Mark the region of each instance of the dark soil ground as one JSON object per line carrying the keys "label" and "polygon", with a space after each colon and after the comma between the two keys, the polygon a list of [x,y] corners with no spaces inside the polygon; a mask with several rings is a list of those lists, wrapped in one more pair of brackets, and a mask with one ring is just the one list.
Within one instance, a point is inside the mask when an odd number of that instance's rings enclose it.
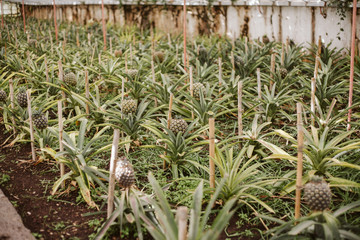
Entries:
{"label": "dark soil ground", "polygon": [[[89,239],[89,235],[95,232],[95,228],[100,227],[102,222],[107,216],[104,214],[88,216],[83,216],[89,213],[96,212],[98,209],[90,208],[83,202],[77,203],[78,192],[77,190],[57,196],[51,196],[51,187],[58,177],[59,171],[55,162],[45,161],[38,163],[31,162],[31,151],[30,144],[20,144],[10,147],[4,147],[3,143],[8,136],[4,133],[5,129],[3,125],[0,125],[0,187],[8,198],[12,203],[23,220],[24,224],[33,234],[38,239],[52,240],[67,239]],[[262,229],[262,226],[252,226],[248,225],[238,226],[238,216],[235,214],[226,230],[222,233],[220,239],[237,239],[244,240],[261,239],[261,235],[257,229]],[[110,239],[120,239],[117,236]],[[146,238],[150,239],[148,234]]]}

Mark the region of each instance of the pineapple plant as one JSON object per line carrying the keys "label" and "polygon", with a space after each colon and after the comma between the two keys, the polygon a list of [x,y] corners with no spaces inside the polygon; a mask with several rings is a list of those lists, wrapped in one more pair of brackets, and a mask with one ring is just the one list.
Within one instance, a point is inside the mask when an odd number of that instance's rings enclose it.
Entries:
{"label": "pineapple plant", "polygon": [[27,97],[26,90],[25,88],[21,88],[20,87],[19,92],[17,95],[17,99],[18,103],[20,106],[20,107],[25,108],[27,107]]}
{"label": "pineapple plant", "polygon": [[208,57],[208,53],[207,49],[203,46],[200,46],[199,48],[199,52],[198,57],[200,62],[203,64],[207,61]]}
{"label": "pineapple plant", "polygon": [[64,82],[68,85],[72,86],[76,86],[77,82],[76,75],[72,72],[70,72],[64,75]]}
{"label": "pineapple plant", "polygon": [[154,51],[153,60],[158,62],[161,63],[164,61],[165,56],[164,52],[160,51],[156,51],[155,53]]}
{"label": "pineapple plant", "polygon": [[200,99],[200,94],[204,94],[206,89],[204,85],[203,84],[198,82],[199,83],[195,83],[193,86],[193,94],[195,98],[196,99]]}
{"label": "pineapple plant", "polygon": [[239,67],[243,66],[245,63],[242,57],[238,56],[235,56],[234,59],[235,65]]}
{"label": "pineapple plant", "polygon": [[134,79],[138,73],[138,70],[136,69],[129,69],[125,71],[125,75],[126,74],[129,76]]}
{"label": "pineapple plant", "polygon": [[119,50],[115,50],[114,55],[116,55],[114,56],[118,58],[122,57],[123,52],[122,51],[120,48]]}
{"label": "pineapple plant", "polygon": [[188,126],[187,122],[185,120],[178,118],[176,119],[171,119],[169,128],[175,135],[179,132],[185,133],[184,132],[187,130]]}
{"label": "pineapple plant", "polygon": [[331,191],[328,183],[320,176],[316,176],[316,175],[311,177],[310,182],[307,183],[304,187],[304,198],[307,204],[312,211],[322,211],[328,208],[329,208],[331,201]]}
{"label": "pineapple plant", "polygon": [[34,111],[33,116],[32,114],[34,124],[36,128],[41,129],[46,129],[48,125],[48,121],[45,115],[40,111]]}
{"label": "pineapple plant", "polygon": [[119,183],[120,187],[125,188],[130,188],[135,182],[135,176],[133,167],[126,157],[123,156],[118,159],[115,171],[115,177]]}
{"label": "pineapple plant", "polygon": [[3,90],[0,90],[0,102],[5,102],[7,97],[7,93]]}
{"label": "pineapple plant", "polygon": [[278,69],[280,70],[279,71],[281,78],[285,78],[287,76],[288,72],[286,68],[282,67]]}
{"label": "pineapple plant", "polygon": [[134,114],[136,112],[137,108],[137,104],[136,100],[132,99],[126,99],[122,101],[121,105],[121,109],[123,114]]}

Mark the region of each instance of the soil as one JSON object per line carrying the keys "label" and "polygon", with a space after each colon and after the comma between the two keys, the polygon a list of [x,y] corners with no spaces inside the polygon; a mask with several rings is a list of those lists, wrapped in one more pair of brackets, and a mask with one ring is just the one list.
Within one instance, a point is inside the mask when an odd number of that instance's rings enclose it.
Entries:
{"label": "soil", "polygon": [[[50,195],[51,188],[59,173],[54,162],[42,162],[35,165],[31,160],[31,151],[30,144],[23,144],[10,147],[0,147],[0,186],[4,193],[12,203],[21,217],[25,226],[34,234],[36,238],[49,240],[54,239],[88,239],[88,236],[94,232],[93,228],[89,226],[89,221],[102,218],[106,218],[106,214],[89,216],[83,216],[83,214],[98,211],[95,209],[88,208],[85,203],[77,203],[76,199],[78,195],[78,191],[73,191],[56,198]],[[4,135],[4,126],[0,126],[0,143],[3,143],[7,136]],[[2,177],[7,175],[10,176],[10,179]]]}

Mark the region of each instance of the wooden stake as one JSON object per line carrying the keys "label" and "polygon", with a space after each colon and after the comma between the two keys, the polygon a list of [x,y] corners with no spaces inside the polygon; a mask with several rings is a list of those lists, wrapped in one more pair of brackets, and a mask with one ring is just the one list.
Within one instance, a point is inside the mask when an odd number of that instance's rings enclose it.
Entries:
{"label": "wooden stake", "polygon": [[187,238],[187,230],[188,212],[188,208],[184,206],[177,207],[176,218],[178,225],[178,240],[186,240]]}
{"label": "wooden stake", "polygon": [[315,78],[312,78],[311,81],[311,113],[312,111],[311,118],[311,123],[314,127],[315,123],[315,98],[316,86],[316,82]]}
{"label": "wooden stake", "polygon": [[248,39],[249,38],[245,37],[245,50],[246,56],[248,53]]}
{"label": "wooden stake", "polygon": [[[191,65],[189,70],[190,80],[190,94],[192,98],[194,97],[194,93],[193,90],[194,92],[193,85],[193,69]],[[192,108],[192,114],[191,112],[192,116],[192,119],[194,119],[194,112]]]}
{"label": "wooden stake", "polygon": [[234,53],[235,52],[231,51],[231,58],[232,70],[235,71],[235,64]]}
{"label": "wooden stake", "polygon": [[239,137],[243,135],[243,130],[242,113],[243,112],[242,105],[242,93],[243,83],[244,82],[240,81],[238,83],[238,135]]}
{"label": "wooden stake", "polygon": [[1,8],[1,27],[4,28],[4,23],[3,14],[4,16],[3,5],[2,0],[0,0]]}
{"label": "wooden stake", "polygon": [[[86,69],[85,74],[85,94],[87,99],[89,99],[89,81],[88,76],[88,72]],[[90,113],[90,111],[88,103],[86,103],[86,114],[89,115]]]}
{"label": "wooden stake", "polygon": [[[58,100],[58,116],[59,134],[59,151],[62,152],[64,151],[63,142],[63,119],[62,104],[62,100]],[[64,176],[65,172],[65,168],[64,163],[60,163],[60,177]],[[65,182],[63,181],[61,185],[62,188],[66,187],[65,186]]]}
{"label": "wooden stake", "polygon": [[321,54],[322,41],[321,34],[318,39],[318,47],[317,56],[319,56],[320,58]]}
{"label": "wooden stake", "polygon": [[[13,79],[9,79],[9,83],[10,97],[10,103],[11,103],[10,105],[12,110],[16,109],[15,108],[14,101],[14,92],[13,83]],[[15,122],[14,116],[12,116],[11,119],[13,125],[12,129],[13,127],[13,131],[14,135],[16,133]]]}
{"label": "wooden stake", "polygon": [[[63,83],[63,77],[64,75],[62,65],[61,60],[58,61],[59,75],[59,81],[62,83]],[[65,109],[67,105],[66,100],[66,95],[64,91],[62,91],[62,96],[64,103],[64,104]],[[60,85],[63,87],[64,87],[63,84]]]}
{"label": "wooden stake", "polygon": [[184,59],[184,70],[187,71],[187,65],[186,67],[187,63],[186,44],[187,41],[186,36],[186,25],[187,17],[186,4],[186,0],[184,0],[183,9],[183,28],[184,44],[183,42],[184,48],[184,55],[183,53]]}
{"label": "wooden stake", "polygon": [[76,33],[76,43],[77,47],[80,47],[79,36],[78,30]]}
{"label": "wooden stake", "polygon": [[260,68],[257,68],[257,84],[258,100],[260,101],[262,99],[261,90],[261,81]]}
{"label": "wooden stake", "polygon": [[284,48],[284,44],[282,44],[281,57],[281,66],[285,67],[284,66],[284,61],[285,55]]}
{"label": "wooden stake", "polygon": [[271,73],[270,78],[271,76],[270,85],[270,89],[272,89],[274,76],[275,68],[275,55],[274,52],[271,56]]}
{"label": "wooden stake", "polygon": [[110,162],[110,174],[109,179],[108,198],[107,217],[108,218],[110,217],[113,211],[114,196],[115,184],[115,174],[116,166],[118,155],[118,147],[119,143],[120,131],[119,129],[114,129],[114,133],[113,140],[111,155]]}
{"label": "wooden stake", "polygon": [[50,30],[49,28],[49,33],[50,43],[51,49],[51,53],[53,53],[53,42],[52,35]]}
{"label": "wooden stake", "polygon": [[44,60],[45,66],[45,68],[46,82],[49,82],[49,74],[47,73],[49,73],[47,61],[47,57],[46,55]]}
{"label": "wooden stake", "polygon": [[352,111],[353,91],[354,70],[355,48],[356,26],[357,6],[357,0],[353,0],[353,11],[352,30],[351,50],[350,75],[349,95],[348,107],[349,107],[348,113],[348,117],[347,122],[348,120],[347,128],[348,132],[351,128],[351,124],[350,126]]}
{"label": "wooden stake", "polygon": [[101,6],[102,10],[101,8],[102,16],[102,23],[103,33],[103,37],[104,47],[103,49],[105,52],[107,48],[106,43],[106,27],[105,23],[104,8],[104,0],[101,0]]}
{"label": "wooden stake", "polygon": [[210,171],[209,175],[210,184],[210,188],[215,188],[215,165],[214,161],[215,155],[215,120],[214,115],[213,113],[209,113],[210,118],[209,119],[209,171]]}
{"label": "wooden stake", "polygon": [[304,136],[303,129],[301,104],[297,102],[297,125],[298,135],[297,139],[298,143],[298,153],[297,157],[298,157],[297,165],[297,169],[296,190],[295,211],[295,219],[296,219],[300,218],[301,198],[302,181],[303,163],[303,156],[304,140]]}
{"label": "wooden stake", "polygon": [[[153,83],[157,82],[156,81],[155,70],[154,66],[154,62],[155,61],[151,60],[151,64],[152,78]],[[154,97],[154,102],[156,108],[157,106],[157,99],[158,98]],[[153,57],[152,59],[154,59]]]}
{"label": "wooden stake", "polygon": [[168,44],[170,48],[172,47],[171,40],[171,38],[170,33],[167,34],[168,38]]}
{"label": "wooden stake", "polygon": [[36,155],[34,143],[34,135],[33,124],[32,117],[31,100],[31,89],[30,89],[25,93],[27,93],[27,97],[28,113],[29,117],[30,135],[31,145],[32,155],[32,159],[35,163],[36,159]]}
{"label": "wooden stake", "polygon": [[26,35],[26,26],[25,15],[24,0],[22,0],[22,8],[23,22],[24,32]]}
{"label": "wooden stake", "polygon": [[112,45],[112,39],[110,36],[109,40],[110,50],[110,54],[112,55],[113,54]]}
{"label": "wooden stake", "polygon": [[53,4],[54,18],[54,23],[55,31],[56,41],[58,44],[58,32],[57,21],[56,6],[55,0],[53,0]]}
{"label": "wooden stake", "polygon": [[218,58],[219,68],[219,77],[218,75],[219,81],[219,86],[221,86],[223,80],[222,79],[222,74],[223,76],[222,71],[222,61],[221,57]]}
{"label": "wooden stake", "polygon": [[[170,126],[170,125],[172,117],[172,113],[173,97],[173,93],[170,94],[169,107],[168,116],[167,123],[167,127],[169,130]],[[166,167],[166,162],[164,159],[163,164],[163,169],[167,168]],[[164,147],[167,148],[167,146]]]}

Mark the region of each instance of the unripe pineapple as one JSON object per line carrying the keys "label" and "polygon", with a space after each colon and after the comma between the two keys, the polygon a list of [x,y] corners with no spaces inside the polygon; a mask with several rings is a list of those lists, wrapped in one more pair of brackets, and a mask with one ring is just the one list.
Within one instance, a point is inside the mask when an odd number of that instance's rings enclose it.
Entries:
{"label": "unripe pineapple", "polygon": [[35,47],[36,47],[37,41],[36,39],[29,39],[28,43],[30,45],[28,46]]}
{"label": "unripe pineapple", "polygon": [[179,132],[180,132],[184,133],[186,130],[188,126],[187,122],[185,120],[181,119],[171,119],[169,128],[175,135]]}
{"label": "unripe pineapple", "polygon": [[27,96],[25,88],[21,88],[20,87],[19,92],[17,95],[17,99],[18,103],[22,108],[26,108],[27,106]]}
{"label": "unripe pineapple", "polygon": [[130,76],[130,77],[134,79],[137,75],[138,74],[138,70],[136,69],[129,69],[125,71],[126,74]]}
{"label": "unripe pineapple", "polygon": [[64,77],[64,82],[69,85],[72,86],[76,86],[77,82],[76,75],[72,72],[65,74]]}
{"label": "unripe pineapple", "polygon": [[196,99],[200,99],[200,95],[202,92],[203,96],[206,90],[205,86],[201,83],[197,82],[199,83],[195,83],[193,86],[193,95]]}
{"label": "unripe pineapple", "polygon": [[121,109],[123,114],[134,114],[136,112],[137,108],[137,104],[136,100],[130,99],[125,99],[127,100],[123,100],[121,104]]}
{"label": "unripe pineapple", "polygon": [[281,78],[285,78],[287,76],[288,72],[286,68],[280,68],[279,71]]}
{"label": "unripe pineapple", "polygon": [[304,187],[304,198],[307,204],[312,211],[322,211],[328,208],[329,208],[331,201],[331,191],[328,183],[324,181],[324,179],[320,176],[316,176],[315,174],[310,180]]}
{"label": "unripe pineapple", "polygon": [[40,111],[34,111],[33,116],[32,114],[34,124],[36,128],[41,129],[46,129],[48,125],[48,121],[45,115]]}
{"label": "unripe pineapple", "polygon": [[208,52],[206,48],[202,46],[200,46],[199,49],[199,56],[198,58],[201,63],[205,63],[207,61],[208,57]]}
{"label": "unripe pineapple", "polygon": [[0,90],[0,102],[5,102],[7,97],[7,93],[3,90]]}
{"label": "unripe pineapple", "polygon": [[119,58],[122,57],[122,53],[123,54],[121,49],[117,50],[116,49],[114,53],[115,57]]}
{"label": "unripe pineapple", "polygon": [[262,41],[264,44],[268,44],[270,41],[270,40],[267,35],[265,35],[262,37]]}
{"label": "unripe pineapple", "polygon": [[243,59],[239,56],[235,56],[234,59],[235,65],[239,66],[237,67],[242,67],[245,63]]}
{"label": "unripe pineapple", "polygon": [[155,52],[154,53],[154,57],[153,57],[154,59],[152,60],[160,62],[161,64],[164,60],[165,56],[163,52],[161,51],[157,51]]}
{"label": "unripe pineapple", "polygon": [[115,171],[115,177],[119,183],[120,187],[126,188],[130,188],[135,182],[135,178],[134,171],[133,167],[126,157],[120,157],[117,162],[116,168]]}

